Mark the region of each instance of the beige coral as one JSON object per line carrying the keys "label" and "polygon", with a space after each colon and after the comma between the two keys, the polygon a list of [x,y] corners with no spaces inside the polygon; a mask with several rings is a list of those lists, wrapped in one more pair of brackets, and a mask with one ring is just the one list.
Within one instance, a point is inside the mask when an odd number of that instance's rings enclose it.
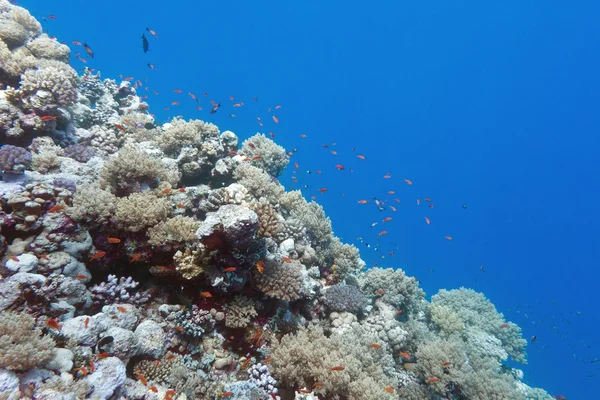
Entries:
{"label": "beige coral", "polygon": [[258,202],[255,202],[250,205],[250,207],[258,216],[259,221],[259,225],[258,234],[264,237],[275,237],[281,228],[281,222],[278,215],[270,204]]}
{"label": "beige coral", "polygon": [[170,216],[172,210],[169,200],[165,198],[161,198],[150,192],[148,191],[139,193],[133,193],[127,197],[117,199],[115,210],[115,221],[118,228],[124,230],[132,232],[138,232],[153,226],[164,220]]}
{"label": "beige coral", "polygon": [[231,328],[245,328],[251,320],[258,315],[255,308],[255,302],[251,299],[242,295],[237,295],[227,306],[225,325]]}
{"label": "beige coral", "polygon": [[290,263],[285,263],[274,260],[264,262],[264,270],[262,274],[255,269],[254,276],[254,282],[257,288],[268,296],[289,301],[293,301],[303,297],[304,281],[306,278],[306,269],[302,264],[295,260]]}
{"label": "beige coral", "polygon": [[148,230],[148,234],[149,238],[148,243],[152,245],[157,245],[164,244],[168,242],[184,242],[196,239],[195,233],[199,226],[199,222],[193,218],[182,216],[176,216],[161,222]]}
{"label": "beige coral", "polygon": [[195,278],[205,272],[205,271],[209,264],[209,259],[210,253],[204,245],[198,243],[198,248],[194,249],[187,248],[183,251],[178,251],[173,257],[175,264],[175,268],[178,274],[184,278],[190,280]]}

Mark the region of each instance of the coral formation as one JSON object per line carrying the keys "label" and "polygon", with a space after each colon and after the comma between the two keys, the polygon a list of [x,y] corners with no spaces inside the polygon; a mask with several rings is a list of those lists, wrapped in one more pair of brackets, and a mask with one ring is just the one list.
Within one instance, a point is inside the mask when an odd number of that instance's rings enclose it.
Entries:
{"label": "coral formation", "polygon": [[428,302],[417,280],[400,269],[367,268],[356,247],[338,239],[321,204],[306,200],[301,191],[288,191],[276,180],[294,155],[261,133],[242,141],[231,131],[222,132],[209,122],[176,118],[162,125],[156,122],[140,92],[140,81],[102,79],[99,73],[87,68],[80,77],[69,65],[70,48],[43,34],[41,26],[24,8],[0,0],[0,275],[0,398],[98,399],[290,399],[434,399],[549,398],[545,392],[524,385],[522,372],[507,365],[507,361],[526,362],[526,343],[517,324],[507,321],[483,295],[467,289],[442,290]]}

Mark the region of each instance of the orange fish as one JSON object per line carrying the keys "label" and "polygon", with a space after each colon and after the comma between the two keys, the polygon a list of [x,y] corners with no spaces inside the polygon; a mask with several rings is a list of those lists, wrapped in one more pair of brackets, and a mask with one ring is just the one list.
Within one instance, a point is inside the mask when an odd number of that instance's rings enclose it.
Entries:
{"label": "orange fish", "polygon": [[260,274],[263,274],[264,270],[264,260],[261,260],[255,264],[255,266]]}
{"label": "orange fish", "polygon": [[387,235],[388,233],[388,232],[384,230],[385,231],[381,231],[378,235],[379,236]]}
{"label": "orange fish", "polygon": [[89,277],[83,274],[77,274],[76,277],[77,279],[84,280],[88,278]]}
{"label": "orange fish", "polygon": [[219,397],[229,397],[233,395],[233,392],[231,391],[225,391],[227,392],[223,392],[219,394]]}
{"label": "orange fish", "polygon": [[388,173],[382,177],[385,179],[390,179],[391,177],[392,176]]}
{"label": "orange fish", "polygon": [[173,92],[176,93],[182,93],[182,90],[178,89],[174,89]]}
{"label": "orange fish", "polygon": [[320,382],[315,382],[312,387],[314,388],[312,389],[316,388],[320,388],[324,385]]}
{"label": "orange fish", "polygon": [[231,267],[224,269],[223,272],[234,272],[236,271],[236,267]]}
{"label": "orange fish", "polygon": [[181,209],[186,208],[185,205],[181,204],[182,203],[178,203],[177,202],[176,207]]}
{"label": "orange fish", "polygon": [[335,366],[331,368],[330,367],[330,371],[342,371],[346,368],[344,366],[340,365],[339,366]]}
{"label": "orange fish", "polygon": [[126,129],[123,125],[119,124],[114,124],[115,127],[122,131],[126,131]]}
{"label": "orange fish", "polygon": [[105,256],[106,254],[106,252],[104,251],[100,251],[94,254],[90,257],[90,261],[93,260],[101,258]]}
{"label": "orange fish", "polygon": [[256,155],[252,157],[252,160],[258,160],[263,158],[263,157],[259,155]]}
{"label": "orange fish", "polygon": [[80,368],[75,368],[74,371],[79,372],[81,372],[83,376],[87,376],[88,374],[88,370],[84,367],[78,367]]}
{"label": "orange fish", "polygon": [[275,108],[276,109],[278,109],[282,107],[280,105],[276,105]]}
{"label": "orange fish", "polygon": [[97,356],[99,359],[104,359],[109,357],[109,353],[107,352],[101,352],[103,353],[98,353]]}
{"label": "orange fish", "polygon": [[118,238],[112,237],[109,236],[107,239],[108,243],[115,244],[117,244],[121,242],[122,241]]}
{"label": "orange fish", "polygon": [[387,217],[383,219],[382,222],[388,222],[392,220],[392,217]]}
{"label": "orange fish", "polygon": [[440,365],[443,367],[447,367],[452,365],[452,363],[447,361],[445,362],[444,362]]}
{"label": "orange fish", "polygon": [[51,329],[60,330],[60,326],[58,322],[55,319],[51,318],[50,318],[45,323],[47,327]]}
{"label": "orange fish", "polygon": [[307,135],[303,133],[299,135],[301,136],[299,137],[303,138],[307,138]]}
{"label": "orange fish", "polygon": [[321,193],[323,193],[327,191],[329,189],[325,187],[322,188],[321,187],[318,191]]}
{"label": "orange fish", "polygon": [[231,95],[229,95],[229,98],[232,102],[234,99],[235,98]]}
{"label": "orange fish", "polygon": [[360,200],[359,199],[358,204],[366,204],[370,202],[370,200]]}
{"label": "orange fish", "polygon": [[39,119],[41,119],[41,121],[54,121],[58,118],[55,116],[43,116]]}
{"label": "orange fish", "polygon": [[127,311],[127,309],[125,307],[121,306],[117,306],[117,310],[122,313],[126,313]]}
{"label": "orange fish", "polygon": [[235,107],[241,107],[241,104],[240,103],[236,103],[232,106]]}
{"label": "orange fish", "polygon": [[272,117],[273,121],[277,124],[279,123],[279,119],[275,116],[273,115]]}
{"label": "orange fish", "polygon": [[416,201],[417,205],[420,205],[420,200],[418,197]]}
{"label": "orange fish", "polygon": [[435,383],[439,381],[439,378],[437,377],[430,377],[432,378],[428,378],[425,382],[429,384],[430,383]]}
{"label": "orange fish", "polygon": [[212,296],[213,295],[209,292],[206,291],[202,292],[199,294],[204,298],[211,298]]}
{"label": "orange fish", "polygon": [[500,328],[505,328],[509,326],[509,325],[508,323],[504,323],[500,325]]}
{"label": "orange fish", "polygon": [[428,217],[424,217],[427,224],[429,225],[430,223],[430,219]]}
{"label": "orange fish", "polygon": [[388,191],[387,194],[389,195],[393,195],[396,193],[393,191]]}
{"label": "orange fish", "polygon": [[138,253],[137,253],[133,255],[129,261],[129,263],[132,263],[141,259],[142,258],[142,254]]}
{"label": "orange fish", "polygon": [[84,327],[87,328],[88,328],[89,323],[90,319],[91,318],[87,317],[86,318],[84,322]]}
{"label": "orange fish", "polygon": [[63,210],[64,210],[64,206],[56,205],[52,207],[48,210],[48,213],[52,213],[57,212]]}
{"label": "orange fish", "polygon": [[392,211],[396,212],[397,211],[396,207],[390,205],[389,207]]}
{"label": "orange fish", "polygon": [[394,198],[394,201],[398,203],[402,202],[399,200],[400,199]]}
{"label": "orange fish", "polygon": [[135,372],[135,374],[142,384],[146,386],[148,383],[146,377],[139,372]]}
{"label": "orange fish", "polygon": [[431,202],[431,199],[427,197],[425,197],[424,200],[428,202]]}
{"label": "orange fish", "polygon": [[409,359],[411,358],[410,354],[406,352],[400,352],[399,355],[404,358]]}
{"label": "orange fish", "polygon": [[413,184],[411,180],[405,178],[404,181],[410,186]]}
{"label": "orange fish", "polygon": [[428,206],[430,208],[434,208],[434,204],[433,203],[429,203]]}
{"label": "orange fish", "polygon": [[178,105],[181,104],[177,101],[174,101],[170,104],[174,105]]}
{"label": "orange fish", "polygon": [[393,394],[394,390],[395,389],[391,386],[386,386],[388,387],[384,387],[384,390],[389,393],[392,394]]}
{"label": "orange fish", "polygon": [[282,255],[281,260],[286,262],[287,263],[291,263],[291,261],[292,261],[290,257],[284,256],[283,257]]}
{"label": "orange fish", "polygon": [[381,345],[376,343],[372,343],[374,344],[370,344],[369,347],[371,347],[375,349],[380,349],[381,347]]}
{"label": "orange fish", "polygon": [[401,315],[403,311],[404,310],[400,309],[394,314],[394,318],[396,318],[400,315]]}
{"label": "orange fish", "polygon": [[339,170],[344,170],[345,168],[344,166],[340,164],[336,164],[335,167]]}
{"label": "orange fish", "polygon": [[380,295],[384,295],[385,294],[385,290],[381,289],[379,289],[375,292]]}
{"label": "orange fish", "polygon": [[450,236],[444,236],[446,240],[447,239],[448,241],[452,241],[454,239]]}
{"label": "orange fish", "polygon": [[263,364],[266,364],[272,362],[273,359],[270,357],[268,357],[263,360]]}
{"label": "orange fish", "polygon": [[158,392],[158,388],[155,386],[151,386],[147,389],[149,389],[153,392],[157,393]]}
{"label": "orange fish", "polygon": [[365,160],[366,158],[364,155],[358,154],[357,157],[358,158],[362,160]]}

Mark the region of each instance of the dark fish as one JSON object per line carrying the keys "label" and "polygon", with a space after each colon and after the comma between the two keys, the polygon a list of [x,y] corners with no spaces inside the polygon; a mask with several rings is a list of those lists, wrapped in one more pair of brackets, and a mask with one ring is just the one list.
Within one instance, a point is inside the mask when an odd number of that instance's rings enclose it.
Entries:
{"label": "dark fish", "polygon": [[466,203],[465,205],[464,203],[462,206],[463,209],[466,209],[467,207]]}
{"label": "dark fish", "polygon": [[147,65],[150,69],[155,70],[156,70],[156,67],[152,64],[148,63]]}
{"label": "dark fish", "polygon": [[143,49],[144,53],[147,53],[149,49],[149,43],[144,33],[142,36],[143,45]]}
{"label": "dark fish", "polygon": [[217,111],[221,105],[219,102],[218,104],[214,105],[215,106],[211,109],[210,114],[213,114],[217,112]]}
{"label": "dark fish", "polygon": [[536,342],[537,338],[536,334],[535,336],[534,334],[531,338],[531,342],[533,343]]}
{"label": "dark fish", "polygon": [[85,49],[85,50],[90,57],[93,58],[94,58],[94,54],[92,50],[87,44],[88,43],[84,43],[83,45]]}

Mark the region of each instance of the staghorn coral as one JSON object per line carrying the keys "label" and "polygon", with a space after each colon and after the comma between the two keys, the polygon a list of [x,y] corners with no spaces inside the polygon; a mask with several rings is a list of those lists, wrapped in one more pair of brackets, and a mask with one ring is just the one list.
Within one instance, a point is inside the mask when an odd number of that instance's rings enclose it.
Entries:
{"label": "staghorn coral", "polygon": [[170,203],[168,199],[159,197],[151,192],[143,192],[141,193],[133,193],[126,197],[118,198],[116,202],[114,219],[117,227],[120,229],[131,232],[138,232],[154,226],[169,217],[172,211]]}
{"label": "staghorn coral", "polygon": [[225,326],[232,328],[245,328],[251,320],[258,315],[255,309],[255,302],[246,296],[240,295],[236,295],[233,299],[227,306],[225,322]]}
{"label": "staghorn coral", "polygon": [[259,224],[258,235],[265,237],[272,237],[276,236],[280,229],[281,225],[278,215],[270,204],[259,202],[255,202],[250,205],[250,207],[258,216]]}
{"label": "staghorn coral", "polygon": [[179,243],[188,242],[196,239],[195,233],[199,226],[199,222],[193,218],[182,216],[175,216],[159,223],[148,230],[149,244],[154,245],[159,245],[169,243]]}
{"label": "staghorn coral", "polygon": [[0,314],[0,336],[2,339],[0,342],[0,368],[5,368],[11,370],[26,370],[40,367],[46,362],[52,359],[55,345],[53,340],[47,335],[42,336],[42,332],[39,328],[35,328],[35,319],[26,313],[18,313],[3,311]]}
{"label": "staghorn coral", "polygon": [[253,165],[262,169],[271,175],[277,177],[285,170],[289,161],[289,157],[285,149],[274,142],[263,134],[258,133],[242,143],[241,153],[252,160]]}
{"label": "staghorn coral", "polygon": [[123,196],[149,188],[156,189],[161,182],[165,181],[169,183],[173,186],[177,184],[178,179],[174,179],[171,173],[163,166],[161,162],[151,157],[145,152],[131,145],[122,148],[115,157],[106,162],[101,172],[101,186],[110,190],[118,196]]}

